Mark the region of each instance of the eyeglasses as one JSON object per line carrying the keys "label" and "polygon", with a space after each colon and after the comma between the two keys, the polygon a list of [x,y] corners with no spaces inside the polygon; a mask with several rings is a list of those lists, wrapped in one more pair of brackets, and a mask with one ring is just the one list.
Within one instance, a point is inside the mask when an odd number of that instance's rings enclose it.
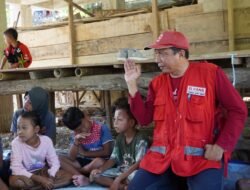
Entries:
{"label": "eyeglasses", "polygon": [[169,57],[174,55],[174,53],[173,52],[159,51],[158,52],[156,49],[155,54],[156,59],[157,57],[162,58],[164,58]]}

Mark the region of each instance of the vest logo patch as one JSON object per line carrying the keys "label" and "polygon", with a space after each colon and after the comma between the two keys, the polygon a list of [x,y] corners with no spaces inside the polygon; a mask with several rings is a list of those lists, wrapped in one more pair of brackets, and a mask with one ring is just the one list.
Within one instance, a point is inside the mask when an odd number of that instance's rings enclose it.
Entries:
{"label": "vest logo patch", "polygon": [[188,86],[187,89],[187,94],[191,95],[204,96],[206,95],[206,88],[194,86]]}

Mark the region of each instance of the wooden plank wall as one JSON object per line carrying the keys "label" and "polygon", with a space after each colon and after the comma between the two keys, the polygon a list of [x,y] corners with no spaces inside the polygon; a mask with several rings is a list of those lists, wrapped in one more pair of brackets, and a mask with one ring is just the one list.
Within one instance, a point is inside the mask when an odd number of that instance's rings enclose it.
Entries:
{"label": "wooden plank wall", "polygon": [[[75,50],[76,58],[76,64],[115,64],[117,51],[122,48],[134,48],[141,49],[153,41],[152,30],[152,13],[146,13],[131,16],[123,17],[97,22],[81,24],[75,24],[76,38]],[[199,54],[219,52],[224,52],[228,50],[227,12],[225,9],[226,5],[219,6],[218,2],[222,3],[226,0],[217,1],[217,6],[214,6],[213,1],[207,0],[203,0],[203,3],[188,6],[166,9],[159,12],[161,32],[170,29],[175,29],[186,34],[190,41],[191,45],[191,54]],[[69,49],[68,26],[62,26],[54,28],[42,30],[25,31],[20,33],[20,40],[27,44],[30,48],[34,60],[33,67],[64,65],[69,65]],[[236,3],[235,15],[236,50],[250,49],[250,1],[244,0],[235,0],[244,3]],[[147,55],[153,58],[152,52],[146,52]]]}

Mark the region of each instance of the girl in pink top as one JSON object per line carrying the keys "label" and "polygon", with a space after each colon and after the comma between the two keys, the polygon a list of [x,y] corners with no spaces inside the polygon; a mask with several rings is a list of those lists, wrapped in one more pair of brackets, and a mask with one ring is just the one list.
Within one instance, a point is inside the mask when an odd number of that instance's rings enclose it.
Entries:
{"label": "girl in pink top", "polygon": [[51,139],[45,136],[38,135],[40,128],[39,123],[39,119],[35,112],[25,112],[20,115],[18,122],[18,136],[12,142],[11,166],[12,174],[10,178],[10,184],[12,188],[29,189],[36,188],[41,185],[42,189],[51,189],[64,186],[70,184],[72,176],[59,169],[60,169],[60,163],[55,151]]}

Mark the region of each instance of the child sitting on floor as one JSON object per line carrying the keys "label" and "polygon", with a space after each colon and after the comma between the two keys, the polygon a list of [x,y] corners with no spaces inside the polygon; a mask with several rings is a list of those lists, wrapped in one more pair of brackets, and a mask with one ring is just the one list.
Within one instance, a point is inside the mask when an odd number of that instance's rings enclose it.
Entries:
{"label": "child sitting on floor", "polygon": [[113,190],[126,189],[127,185],[134,175],[139,166],[140,161],[146,152],[148,144],[147,140],[136,128],[136,121],[131,112],[130,109],[127,98],[120,98],[115,102],[114,106],[115,110],[114,119],[114,127],[116,131],[119,135],[117,136],[115,146],[113,150],[112,154],[109,160],[105,162],[105,164],[98,169],[92,170],[90,177],[91,181],[93,181],[101,185],[109,187]]}
{"label": "child sitting on floor", "polygon": [[3,182],[1,178],[4,177],[2,176],[7,174],[3,174],[3,169],[2,171],[3,163],[3,155],[2,140],[0,136],[0,176],[1,176],[0,180],[0,184],[1,190],[8,190],[8,189],[7,185]]}
{"label": "child sitting on floor", "polygon": [[10,185],[12,188],[23,189],[50,189],[62,187],[71,183],[71,179],[72,175],[68,174],[62,170],[60,170],[60,163],[55,151],[53,144],[50,138],[46,136],[38,135],[40,128],[40,123],[39,118],[35,112],[22,112],[18,120],[18,129],[17,133],[18,135],[12,142],[11,165],[12,175],[9,180]]}
{"label": "child sitting on floor", "polygon": [[109,157],[112,151],[113,141],[111,133],[108,127],[91,120],[86,113],[82,112],[79,108],[72,107],[67,110],[63,116],[63,122],[69,129],[74,131],[74,141],[71,146],[68,156],[60,156],[62,168],[73,175],[73,183],[77,186],[85,186],[89,184],[88,178],[84,176],[89,174],[92,170],[98,168],[104,163],[105,159]]}

